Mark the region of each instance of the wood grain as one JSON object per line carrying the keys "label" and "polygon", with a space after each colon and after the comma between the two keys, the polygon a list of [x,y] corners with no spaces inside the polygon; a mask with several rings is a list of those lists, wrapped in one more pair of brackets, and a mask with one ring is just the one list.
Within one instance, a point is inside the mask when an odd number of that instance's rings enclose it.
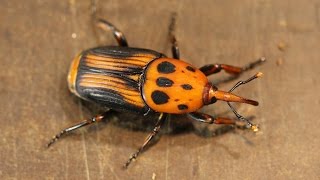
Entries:
{"label": "wood grain", "polygon": [[[0,144],[0,179],[172,179],[320,179],[320,169],[320,122],[317,116],[320,103],[319,61],[320,53],[320,3],[316,0],[305,1],[293,0],[274,0],[214,1],[210,0],[194,1],[117,0],[101,1],[72,0],[66,1],[32,1],[6,0],[1,3],[0,30],[0,97],[1,101],[0,110],[1,133]],[[245,105],[236,106],[240,113],[246,116],[255,115],[254,122],[260,124],[261,130],[257,135],[248,131],[234,130],[214,136],[208,131],[224,130],[214,125],[203,125],[185,120],[184,116],[171,118],[163,129],[161,138],[135,161],[128,170],[124,171],[121,167],[131,154],[140,146],[152,127],[154,117],[150,117],[143,121],[136,115],[121,114],[110,118],[110,123],[101,123],[81,130],[62,139],[47,150],[45,145],[53,135],[63,128],[94,114],[85,107],[82,102],[69,93],[66,80],[67,72],[72,59],[82,50],[100,45],[116,45],[113,35],[93,30],[91,18],[92,1],[96,4],[98,16],[109,20],[125,33],[130,46],[153,49],[170,55],[170,46],[168,40],[168,28],[172,11],[177,13],[176,34],[180,48],[182,59],[198,67],[208,63],[222,63],[241,66],[265,55],[268,60],[266,64],[243,75],[242,80],[259,71],[265,73],[264,77],[236,90],[236,94],[260,101],[260,107]],[[222,114],[229,111],[226,103],[218,103],[202,110],[211,114]],[[223,90],[228,90],[235,82],[218,86]],[[226,74],[211,76],[211,82]],[[88,109],[97,109],[90,105]],[[230,112],[226,116],[234,117]],[[192,128],[192,123],[198,128]]]}

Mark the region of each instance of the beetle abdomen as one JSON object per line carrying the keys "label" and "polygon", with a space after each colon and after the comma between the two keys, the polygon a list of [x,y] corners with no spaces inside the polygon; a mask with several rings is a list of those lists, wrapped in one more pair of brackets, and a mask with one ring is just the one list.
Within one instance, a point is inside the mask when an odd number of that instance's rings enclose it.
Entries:
{"label": "beetle abdomen", "polygon": [[122,47],[99,47],[84,52],[74,60],[71,66],[68,78],[69,86],[71,91],[80,97],[101,104],[110,108],[121,110],[130,110],[135,112],[144,113],[148,111],[149,107],[145,104],[141,94],[140,85],[140,77],[144,71],[144,69],[149,62],[162,56],[161,54],[150,50]]}

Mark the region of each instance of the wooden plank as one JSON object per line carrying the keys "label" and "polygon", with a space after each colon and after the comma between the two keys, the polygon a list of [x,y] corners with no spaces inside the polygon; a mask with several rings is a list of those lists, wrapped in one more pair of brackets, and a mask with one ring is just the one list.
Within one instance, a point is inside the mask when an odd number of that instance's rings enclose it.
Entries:
{"label": "wooden plank", "polygon": [[[182,58],[198,67],[208,63],[222,63],[236,65],[244,65],[261,56],[269,58],[266,64],[243,75],[242,80],[258,71],[264,72],[264,77],[236,90],[237,94],[260,101],[260,106],[256,108],[246,105],[236,106],[240,113],[246,116],[255,115],[254,121],[261,125],[261,131],[256,134],[248,131],[236,130],[221,135],[210,137],[206,128],[212,131],[219,129],[217,125],[204,125],[186,120],[186,116],[174,117],[164,126],[161,138],[132,164],[129,169],[124,171],[121,167],[131,154],[142,144],[144,139],[152,128],[154,117],[148,117],[144,122],[142,117],[130,114],[121,114],[110,118],[111,123],[101,123],[81,130],[64,138],[48,149],[44,148],[47,141],[62,128],[92,115],[98,111],[92,104],[87,108],[75,97],[68,92],[66,78],[69,65],[73,57],[82,50],[102,44],[112,45],[116,43],[111,35],[99,32],[97,37],[93,29],[90,15],[93,1],[32,1],[26,2],[13,0],[3,2],[1,6],[0,27],[0,57],[2,66],[0,68],[1,129],[0,148],[0,179],[192,179],[319,179],[320,165],[319,121],[316,116],[320,102],[317,92],[320,88],[318,67],[320,54],[320,5],[317,0],[305,1],[294,0],[280,1],[273,0],[217,1],[204,0],[200,2],[192,1],[136,1],[96,1],[97,15],[109,20],[124,32],[131,46],[149,48],[171,55],[167,36],[171,12],[178,13],[176,32]],[[215,105],[204,108],[203,111],[212,114],[222,114],[229,109],[225,103],[220,102]],[[218,87],[227,91],[235,82]],[[219,76],[215,75],[209,78],[213,81]],[[233,117],[231,112],[224,115]]]}

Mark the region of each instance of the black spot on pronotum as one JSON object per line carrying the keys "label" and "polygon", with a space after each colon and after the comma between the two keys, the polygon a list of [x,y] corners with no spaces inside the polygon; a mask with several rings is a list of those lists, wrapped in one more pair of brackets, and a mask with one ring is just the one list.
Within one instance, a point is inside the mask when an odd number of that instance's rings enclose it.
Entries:
{"label": "black spot on pronotum", "polygon": [[186,69],[192,72],[195,72],[195,69],[193,67],[189,66],[187,66]]}
{"label": "black spot on pronotum", "polygon": [[152,92],[151,97],[154,103],[158,105],[167,103],[169,98],[169,96],[165,93],[161,91],[157,90],[156,90]]}
{"label": "black spot on pronotum", "polygon": [[157,69],[159,73],[167,74],[175,72],[175,65],[167,61],[163,61],[165,62],[160,62],[162,63],[158,64]]}
{"label": "black spot on pronotum", "polygon": [[180,100],[178,99],[173,100],[176,102],[177,102]]}
{"label": "black spot on pronotum", "polygon": [[191,90],[193,87],[189,84],[184,84],[180,86],[182,87],[182,88],[186,90]]}
{"label": "black spot on pronotum", "polygon": [[188,106],[184,104],[180,104],[179,106],[178,104],[178,109],[180,110],[184,110],[188,109]]}
{"label": "black spot on pronotum", "polygon": [[157,77],[156,84],[160,87],[170,87],[175,83],[173,81],[165,77],[159,77],[158,79]]}

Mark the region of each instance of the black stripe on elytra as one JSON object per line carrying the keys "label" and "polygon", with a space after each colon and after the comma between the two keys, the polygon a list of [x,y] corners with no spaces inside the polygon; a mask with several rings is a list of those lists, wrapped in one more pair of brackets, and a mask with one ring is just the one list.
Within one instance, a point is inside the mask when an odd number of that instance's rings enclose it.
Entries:
{"label": "black stripe on elytra", "polygon": [[179,106],[178,104],[178,109],[180,110],[184,110],[188,109],[188,106],[184,104],[180,104]]}
{"label": "black stripe on elytra", "polygon": [[154,103],[158,105],[167,103],[169,98],[169,96],[165,93],[161,91],[157,90],[156,90],[152,92],[151,97]]}
{"label": "black stripe on elytra", "polygon": [[186,69],[192,72],[195,72],[195,69],[193,67],[189,66],[187,66]]}
{"label": "black stripe on elytra", "polygon": [[160,87],[170,87],[175,83],[173,81],[165,77],[159,77],[158,79],[157,77],[156,84]]}
{"label": "black stripe on elytra", "polygon": [[159,65],[158,63],[157,70],[159,73],[167,74],[175,72],[175,65],[167,61],[163,61],[165,62],[161,62]]}
{"label": "black stripe on elytra", "polygon": [[182,88],[186,90],[190,90],[194,88],[189,84],[184,84],[180,86],[182,87]]}
{"label": "black stripe on elytra", "polygon": [[112,109],[123,111],[129,111],[133,112],[142,113],[142,114],[148,111],[149,107],[146,105],[142,107],[139,107],[133,104],[128,102],[124,96],[120,93],[116,91],[114,91],[110,89],[105,89],[93,87],[81,87],[78,89],[78,93],[84,98],[102,105]]}
{"label": "black stripe on elytra", "polygon": [[88,53],[103,56],[107,56],[117,58],[124,58],[129,57],[127,58],[134,57],[146,57],[146,56],[150,57],[150,60],[161,57],[162,55],[162,54],[152,50],[137,48],[126,47],[114,46],[106,46],[104,47],[99,47],[91,49],[87,51]]}
{"label": "black stripe on elytra", "polygon": [[[77,82],[80,81],[81,81],[83,75],[88,74],[96,74],[105,76],[109,77],[113,77],[119,79],[119,81],[113,81],[120,84],[125,84],[128,88],[129,89],[139,89],[139,82],[134,80],[130,78],[124,74],[120,75],[120,74],[113,71],[106,71],[101,69],[88,67],[86,66],[81,66],[81,67],[78,72],[77,78]],[[128,75],[130,75],[129,73]]]}
{"label": "black stripe on elytra", "polygon": [[117,74],[121,75],[125,74],[128,75],[141,74],[143,71],[144,70],[143,67],[119,67],[123,69],[118,70],[105,68],[101,68],[91,67],[86,65],[86,62],[82,61],[81,61],[79,66],[79,70],[81,70],[87,72],[91,72],[101,74]]}

